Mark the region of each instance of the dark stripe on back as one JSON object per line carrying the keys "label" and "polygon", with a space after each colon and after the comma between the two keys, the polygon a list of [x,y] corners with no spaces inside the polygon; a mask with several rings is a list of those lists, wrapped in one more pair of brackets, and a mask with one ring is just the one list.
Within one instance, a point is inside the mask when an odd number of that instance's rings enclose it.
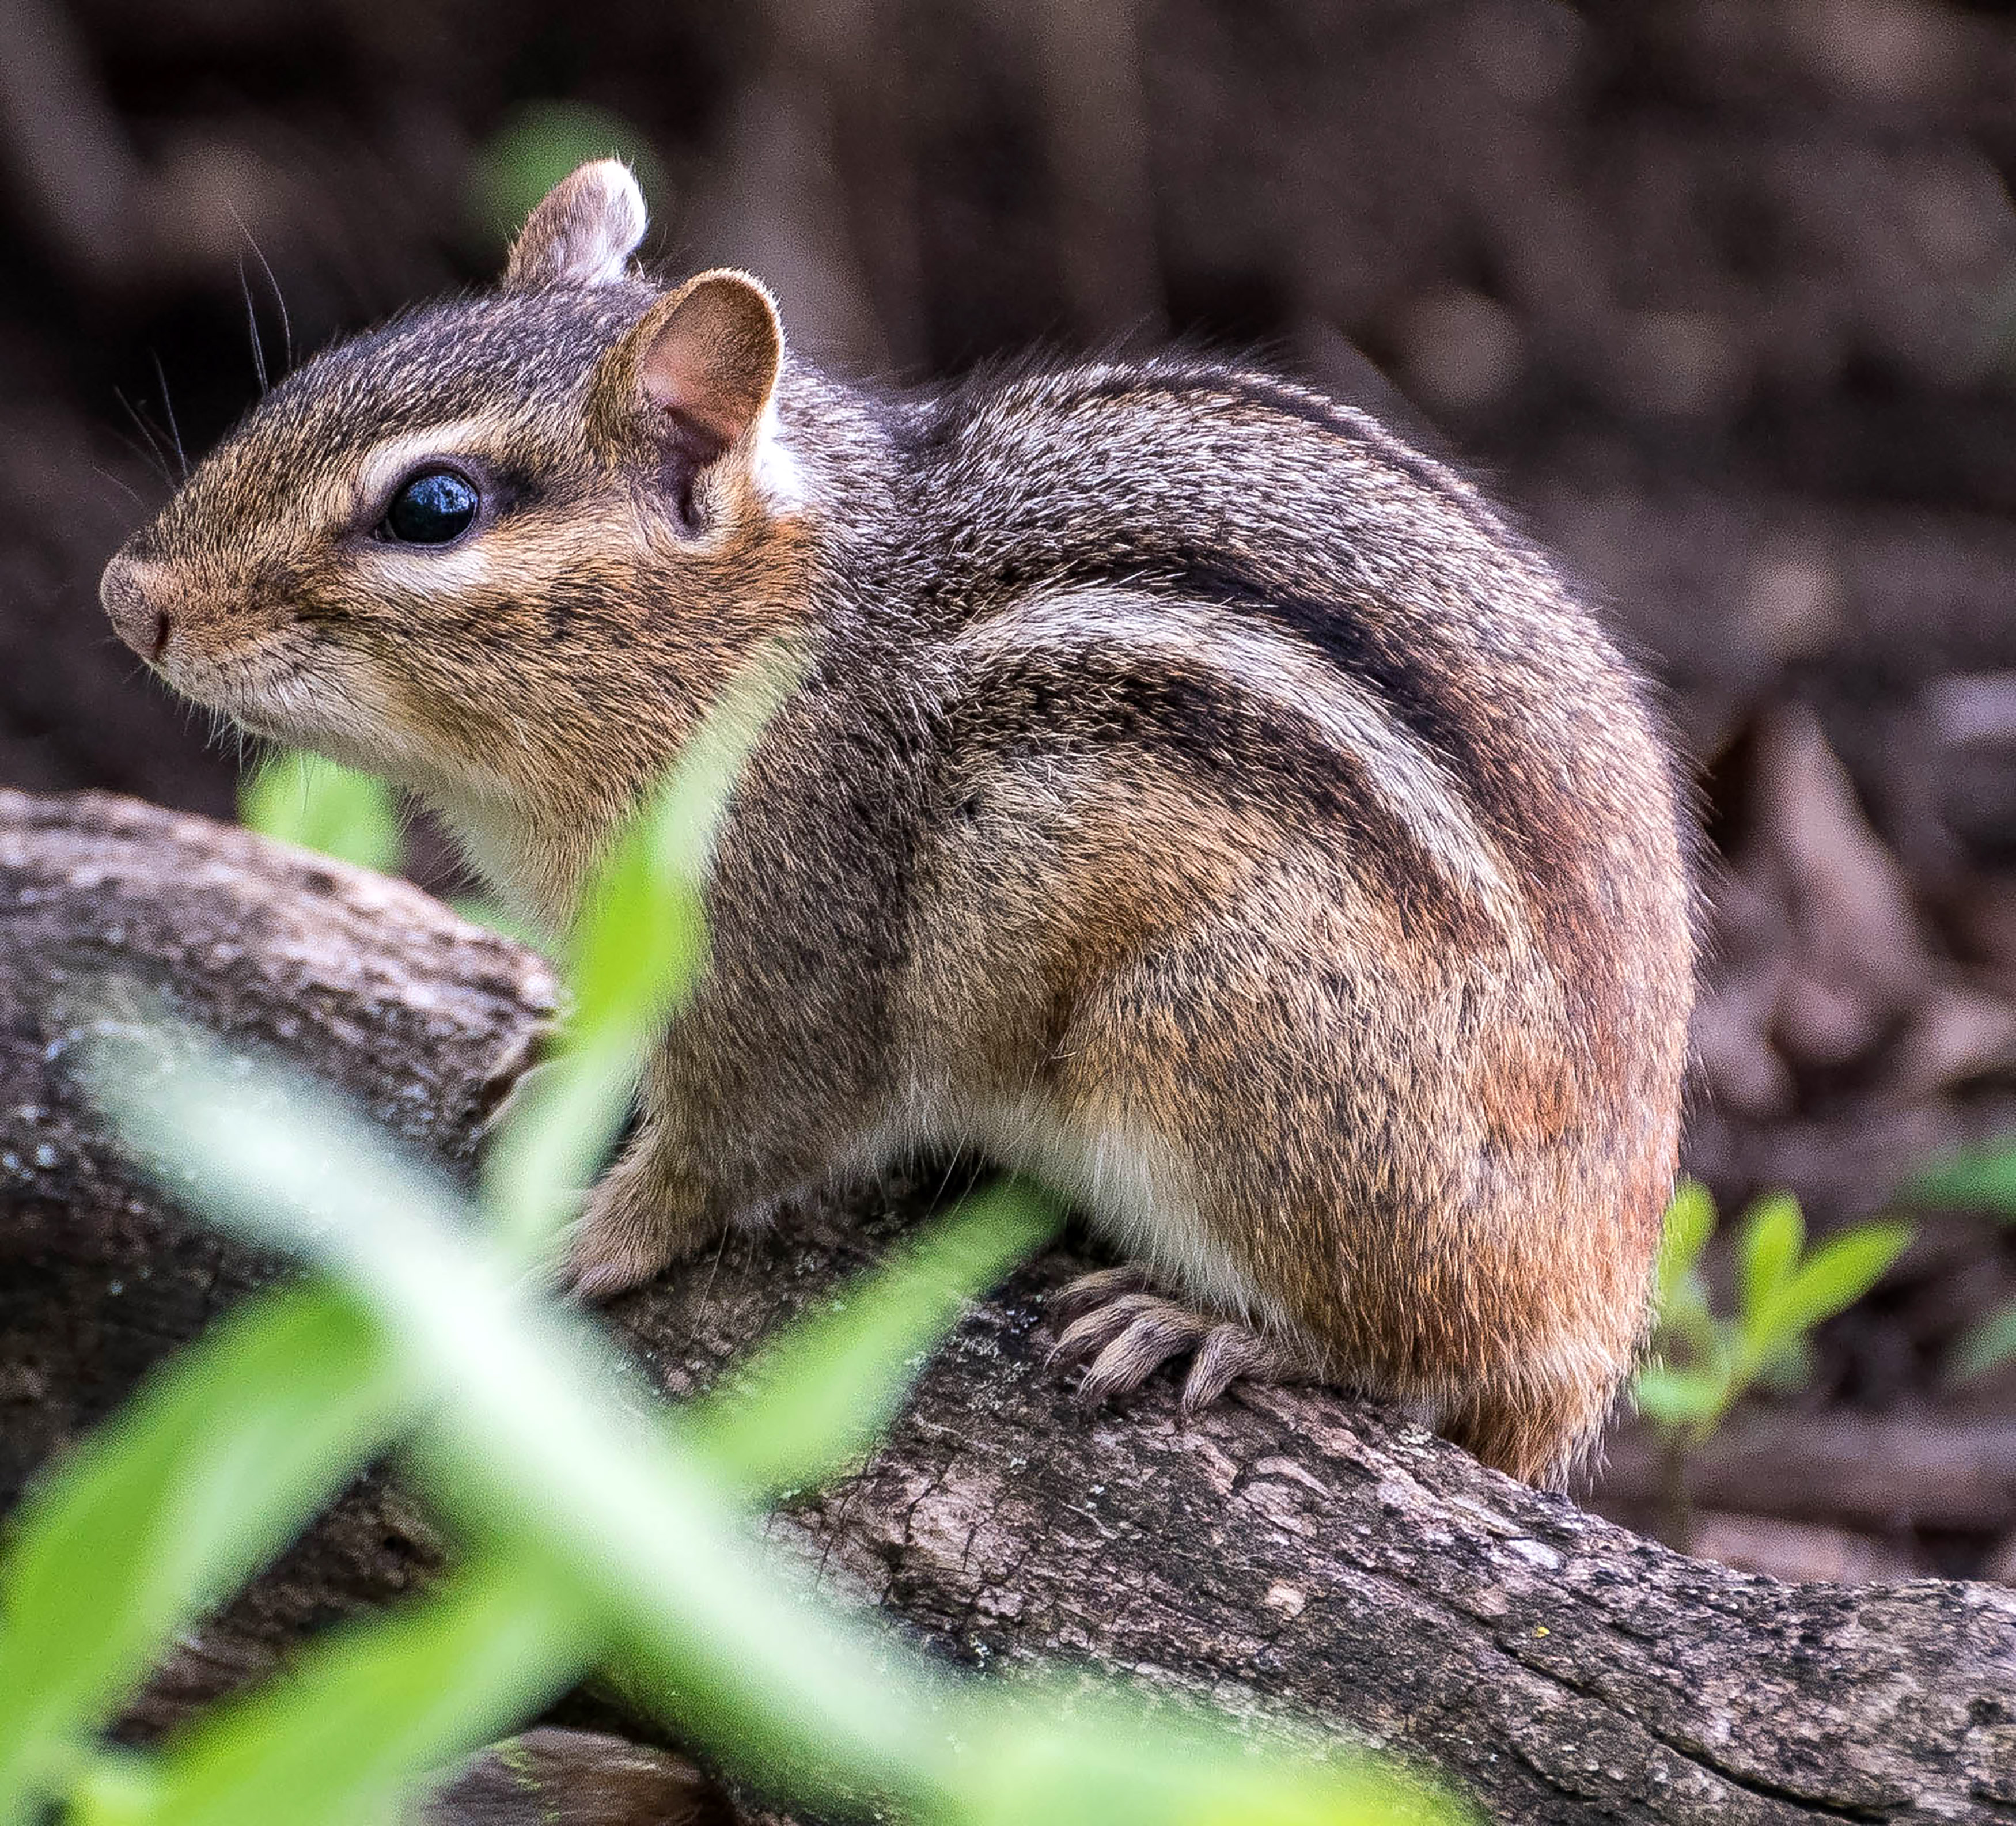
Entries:
{"label": "dark stripe on back", "polygon": [[1228,687],[1225,675],[1119,647],[1093,646],[1068,654],[990,657],[976,679],[974,717],[966,738],[1010,762],[1081,750],[1132,749],[1154,759],[1228,806],[1279,816],[1290,807],[1342,833],[1355,864],[1381,884],[1410,927],[1427,924],[1456,938],[1481,942],[1494,928],[1470,891],[1449,881],[1442,864],[1380,794],[1360,762],[1309,717]]}
{"label": "dark stripe on back", "polygon": [[[985,619],[990,603],[1064,587],[1105,587],[1181,596],[1268,621],[1307,642],[1388,707],[1397,720],[1442,761],[1485,822],[1513,841],[1534,841],[1529,737],[1510,727],[1489,697],[1485,656],[1437,639],[1414,614],[1373,617],[1348,602],[1281,585],[1221,547],[1195,545],[1172,528],[1103,522],[1100,542],[1088,548],[1065,501],[1047,502],[1005,546],[934,549],[923,588],[925,596],[957,601],[965,618]],[[1492,546],[1504,546],[1512,536],[1448,470],[1416,452],[1373,420],[1254,372],[1198,363],[978,377],[945,401],[924,436],[936,448],[1019,387],[1053,390],[1010,405],[1010,412],[1040,411],[1067,426],[1075,405],[1149,396],[1194,407],[1200,391],[1214,391],[1258,410],[1287,417],[1358,445],[1478,524]]]}
{"label": "dark stripe on back", "polygon": [[[1018,603],[1036,593],[1068,588],[1107,587],[1147,598],[1165,595],[1268,623],[1304,642],[1367,690],[1445,767],[1489,829],[1531,848],[1538,808],[1525,778],[1530,769],[1513,731],[1499,744],[1490,740],[1498,722],[1488,705],[1463,697],[1453,654],[1439,666],[1433,653],[1409,647],[1402,628],[1381,626],[1345,604],[1279,588],[1223,554],[1146,548],[1071,556],[1037,570],[1010,562],[996,567],[985,579],[985,594]],[[1462,662],[1474,668],[1478,657],[1463,654]]]}

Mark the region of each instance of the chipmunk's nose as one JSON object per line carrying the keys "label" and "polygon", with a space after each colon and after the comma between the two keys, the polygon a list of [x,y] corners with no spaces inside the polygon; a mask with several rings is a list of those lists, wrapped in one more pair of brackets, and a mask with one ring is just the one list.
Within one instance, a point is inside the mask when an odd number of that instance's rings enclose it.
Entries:
{"label": "chipmunk's nose", "polygon": [[159,661],[173,631],[173,621],[166,603],[167,581],[160,567],[122,553],[115,556],[107,566],[101,582],[101,601],[121,640],[150,664]]}

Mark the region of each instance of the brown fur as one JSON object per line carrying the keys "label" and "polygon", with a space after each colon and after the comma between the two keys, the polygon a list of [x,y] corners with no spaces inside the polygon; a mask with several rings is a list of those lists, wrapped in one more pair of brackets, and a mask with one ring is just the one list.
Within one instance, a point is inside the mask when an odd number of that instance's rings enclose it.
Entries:
{"label": "brown fur", "polygon": [[[738,786],[708,884],[714,967],[652,1065],[639,1135],[599,1188],[574,1248],[577,1282],[599,1293],[643,1279],[806,1181],[917,1147],[976,1144],[1057,1186],[1177,1300],[1136,1273],[1094,1284],[1067,1341],[1103,1394],[1190,1351],[1190,1398],[1211,1399],[1233,1375],[1310,1372],[1394,1397],[1516,1475],[1559,1476],[1591,1440],[1640,1343],[1661,1211],[1671,1187],[1692,971],[1689,894],[1672,773],[1638,687],[1588,612],[1471,486],[1359,414],[1283,380],[1188,360],[1009,372],[940,395],[871,399],[784,358],[769,295],[743,275],[711,274],[668,294],[625,272],[642,211],[617,169],[579,173],[527,223],[502,293],[438,307],[326,353],[276,389],[107,571],[105,600],[122,633],[180,688],[260,733],[380,768],[437,806],[502,891],[561,927],[612,831],[758,643],[795,632],[812,664]],[[404,478],[444,459],[481,485],[483,517],[452,549],[399,547],[376,530]]]}

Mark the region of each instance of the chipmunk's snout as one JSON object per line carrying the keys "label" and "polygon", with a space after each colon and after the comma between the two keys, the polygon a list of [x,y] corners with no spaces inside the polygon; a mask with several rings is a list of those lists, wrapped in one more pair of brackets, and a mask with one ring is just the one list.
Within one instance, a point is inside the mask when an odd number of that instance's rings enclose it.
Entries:
{"label": "chipmunk's snout", "polygon": [[174,630],[168,581],[161,567],[121,553],[110,562],[101,580],[101,601],[121,640],[151,664],[160,661]]}

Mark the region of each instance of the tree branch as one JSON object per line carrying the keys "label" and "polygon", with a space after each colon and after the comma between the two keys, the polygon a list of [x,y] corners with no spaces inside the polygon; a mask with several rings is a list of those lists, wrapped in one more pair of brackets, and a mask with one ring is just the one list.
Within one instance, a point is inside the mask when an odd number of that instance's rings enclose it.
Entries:
{"label": "tree branch", "polygon": [[[1124,1409],[1084,1414],[1047,1364],[1042,1295],[1079,1265],[1060,1252],[1027,1270],[973,1314],[933,1364],[886,1447],[859,1475],[779,1512],[768,1530],[846,1600],[875,1605],[948,1658],[986,1668],[1057,1656],[1241,1710],[1279,1707],[1436,1765],[1500,1821],[2016,1821],[2016,1590],[1931,1580],[1889,1587],[1791,1586],[1685,1558],[1507,1479],[1366,1404],[1326,1390],[1250,1391],[1186,1426],[1161,1383]],[[0,1504],[10,1504],[34,1464],[110,1410],[146,1366],[273,1271],[187,1224],[124,1170],[66,1075],[69,1046],[108,971],[149,983],[236,1045],[282,1050],[322,1072],[414,1141],[466,1166],[480,1125],[530,1055],[555,992],[544,966],[412,890],[208,823],[97,795],[50,800],[0,793]],[[703,1387],[730,1356],[873,1258],[920,1201],[830,1194],[621,1303],[610,1313],[669,1393]],[[128,1723],[140,1736],[272,1665],[307,1626],[409,1587],[435,1558],[430,1530],[394,1489],[373,1478],[171,1662]],[[578,1738],[583,1774],[570,1786],[567,1740],[542,1740],[538,1760],[581,1821],[621,1817],[587,1799],[610,1748]],[[603,1702],[581,1700],[566,1716],[650,1733]]]}

